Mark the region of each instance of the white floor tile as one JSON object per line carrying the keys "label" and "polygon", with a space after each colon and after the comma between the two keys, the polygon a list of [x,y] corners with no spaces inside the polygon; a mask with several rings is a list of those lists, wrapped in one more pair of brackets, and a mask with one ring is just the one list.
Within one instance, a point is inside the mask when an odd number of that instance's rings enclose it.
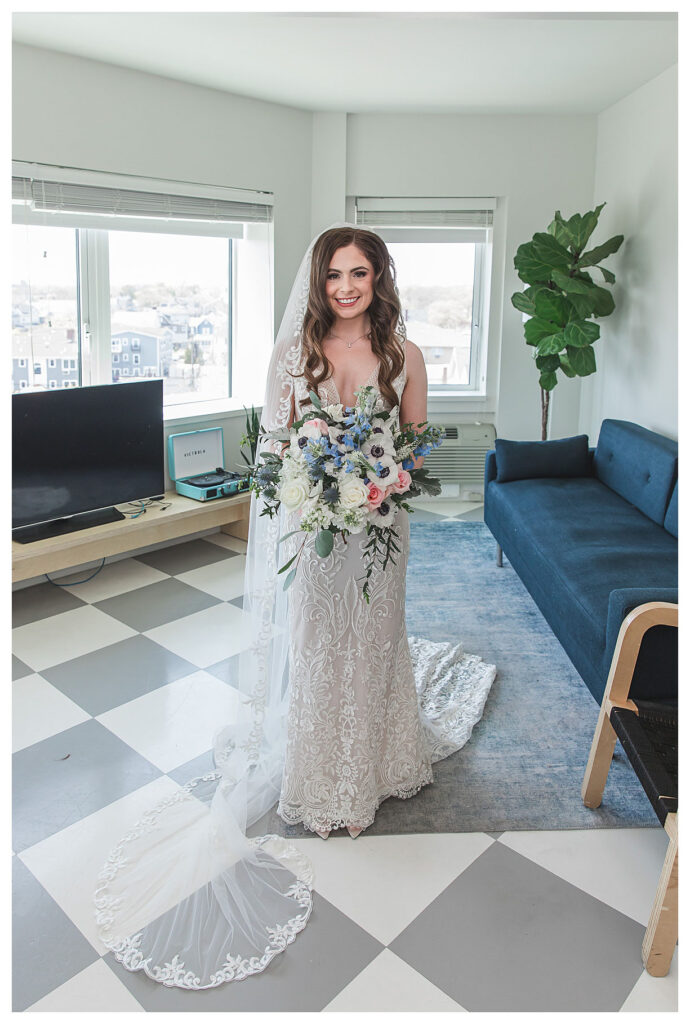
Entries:
{"label": "white floor tile", "polygon": [[162,799],[173,794],[180,788],[173,780],[163,776],[22,852],[18,856],[97,951],[101,955],[107,952],[97,935],[93,897],[98,875],[112,849],[142,816]]}
{"label": "white floor tile", "polygon": [[598,899],[646,926],[651,910],[668,843],[666,833],[660,828],[636,828],[506,832],[499,838],[500,842]]}
{"label": "white floor tile", "polygon": [[381,942],[388,944],[471,863],[491,845],[493,840],[483,833],[420,835],[396,836],[360,836],[355,840],[338,835],[317,843],[310,839],[291,840],[295,845],[308,844],[302,848],[314,865],[316,890]]}
{"label": "white floor tile", "polygon": [[669,972],[665,977],[659,978],[652,977],[643,969],[642,975],[623,1005],[620,1011],[645,1012],[678,1012],[678,947],[676,947]]}
{"label": "white floor tile", "polygon": [[237,690],[203,670],[156,689],[129,702],[97,716],[97,720],[131,747],[164,772],[169,771],[209,750],[214,736],[220,727],[236,719],[240,698]]}
{"label": "white floor tile", "polygon": [[198,666],[205,668],[240,652],[251,643],[251,632],[248,628],[249,617],[234,605],[219,604],[147,631],[143,634],[174,653]]}
{"label": "white floor tile", "polygon": [[167,579],[169,575],[132,558],[127,558],[108,564],[91,580],[83,584],[71,586],[67,585],[64,589],[91,604]]}
{"label": "white floor tile", "polygon": [[89,714],[67,697],[38,674],[32,674],[12,682],[12,748],[15,752],[74,726],[90,718]]}
{"label": "white floor tile", "polygon": [[244,593],[245,557],[238,555],[237,557],[217,562],[182,573],[177,574],[176,578],[185,583],[221,600],[226,601],[239,596]]}
{"label": "white floor tile", "polygon": [[90,605],[85,606],[16,627],[12,630],[12,648],[15,655],[26,664],[37,672],[103,648],[138,634],[134,630]]}
{"label": "white floor tile", "polygon": [[325,1007],[324,1011],[417,1012],[467,1012],[460,1005],[389,950],[385,949]]}
{"label": "white floor tile", "polygon": [[246,553],[247,547],[247,541],[220,532],[214,534],[205,536],[203,539],[209,542],[225,548],[231,550],[241,553]]}
{"label": "white floor tile", "polygon": [[102,960],[98,960],[44,997],[26,1009],[30,1011],[67,1012],[99,1011],[144,1012],[141,1006],[129,991]]}

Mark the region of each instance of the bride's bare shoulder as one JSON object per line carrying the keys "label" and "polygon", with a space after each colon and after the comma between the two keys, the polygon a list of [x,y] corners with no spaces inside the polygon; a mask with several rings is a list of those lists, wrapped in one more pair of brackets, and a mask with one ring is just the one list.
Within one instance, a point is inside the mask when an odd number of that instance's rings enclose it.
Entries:
{"label": "bride's bare shoulder", "polygon": [[408,338],[407,337],[405,346],[406,356],[406,361],[409,369],[421,368],[425,366],[423,353],[419,346]]}

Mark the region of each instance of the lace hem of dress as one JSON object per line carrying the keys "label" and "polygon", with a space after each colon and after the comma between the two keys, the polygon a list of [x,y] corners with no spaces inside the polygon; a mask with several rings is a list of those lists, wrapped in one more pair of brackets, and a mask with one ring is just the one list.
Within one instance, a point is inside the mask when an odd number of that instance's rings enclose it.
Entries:
{"label": "lace hem of dress", "polygon": [[396,797],[400,799],[407,799],[415,795],[426,785],[434,782],[432,767],[428,766],[416,777],[414,782],[389,790],[378,796],[375,802],[367,813],[361,816],[354,815],[356,821],[346,821],[342,819],[326,818],[319,820],[311,817],[307,820],[305,816],[309,813],[307,808],[292,808],[288,810],[278,804],[277,813],[281,819],[291,826],[302,823],[305,830],[313,832],[322,831],[331,831],[341,828],[352,827],[367,828],[374,822],[376,813],[382,802],[390,797]]}

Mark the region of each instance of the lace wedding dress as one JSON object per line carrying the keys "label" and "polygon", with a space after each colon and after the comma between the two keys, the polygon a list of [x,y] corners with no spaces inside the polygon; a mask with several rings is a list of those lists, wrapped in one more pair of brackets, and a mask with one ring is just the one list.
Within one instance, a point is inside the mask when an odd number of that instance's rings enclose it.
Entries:
{"label": "lace wedding dress", "polygon": [[[154,982],[186,989],[206,989],[260,974],[306,927],[313,905],[314,870],[306,854],[283,837],[271,834],[249,838],[246,832],[277,804],[282,819],[316,831],[344,824],[369,826],[381,801],[389,796],[408,797],[433,780],[431,764],[463,746],[480,716],[496,670],[458,646],[405,635],[405,576],[409,546],[409,516],[400,508],[393,523],[400,537],[395,565],[373,570],[369,605],[361,596],[364,534],[336,539],[332,553],[323,560],[306,543],[299,572],[287,592],[278,569],[296,549],[297,539],[284,537],[296,524],[283,508],[275,518],[264,515],[263,500],[251,495],[241,628],[244,648],[238,656],[237,710],[213,739],[214,769],[180,787],[165,779],[162,798],[133,824],[111,851],[97,878],[94,900],[99,940],[127,970],[144,972]],[[271,355],[261,419],[265,431],[285,433],[295,392],[302,398],[305,385],[301,373],[301,331],[307,303],[314,238],[300,264]],[[338,403],[332,382],[324,382],[322,398]],[[266,438],[259,443],[258,458],[278,442]],[[393,385],[400,399],[406,380],[404,369]]]}
{"label": "lace wedding dress", "polygon": [[[407,636],[405,620],[406,573],[410,538],[409,514],[399,507],[393,526],[399,536],[395,565],[390,562],[385,571],[377,565],[370,579],[370,604],[360,595],[365,567],[366,530],[343,540],[339,534],[327,559],[317,556],[313,544],[304,546],[297,574],[289,590],[289,654],[290,696],[285,764],[278,813],[289,824],[301,822],[310,831],[324,831],[350,825],[365,828],[372,824],[379,804],[389,796],[408,798],[433,781],[432,763],[463,747],[481,714],[497,668],[463,652],[462,646]],[[323,404],[338,404],[341,400],[330,377],[320,385],[319,396]],[[295,379],[295,406],[302,416],[309,407],[297,404],[308,392],[304,376]],[[392,385],[400,401],[406,381],[406,365]],[[392,408],[379,393],[378,408]],[[378,367],[365,384],[377,384]],[[302,538],[290,548],[290,555],[297,550]],[[297,517],[288,528],[297,528]]]}

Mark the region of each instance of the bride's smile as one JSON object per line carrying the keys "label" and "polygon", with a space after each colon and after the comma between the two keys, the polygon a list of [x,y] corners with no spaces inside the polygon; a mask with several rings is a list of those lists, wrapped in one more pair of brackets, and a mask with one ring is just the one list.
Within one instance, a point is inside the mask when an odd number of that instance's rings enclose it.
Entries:
{"label": "bride's smile", "polygon": [[326,294],[329,304],[341,322],[348,321],[348,328],[352,328],[354,338],[358,332],[358,322],[364,324],[364,313],[370,305],[373,297],[373,288],[374,268],[368,259],[354,244],[339,248],[334,254],[326,276]]}

